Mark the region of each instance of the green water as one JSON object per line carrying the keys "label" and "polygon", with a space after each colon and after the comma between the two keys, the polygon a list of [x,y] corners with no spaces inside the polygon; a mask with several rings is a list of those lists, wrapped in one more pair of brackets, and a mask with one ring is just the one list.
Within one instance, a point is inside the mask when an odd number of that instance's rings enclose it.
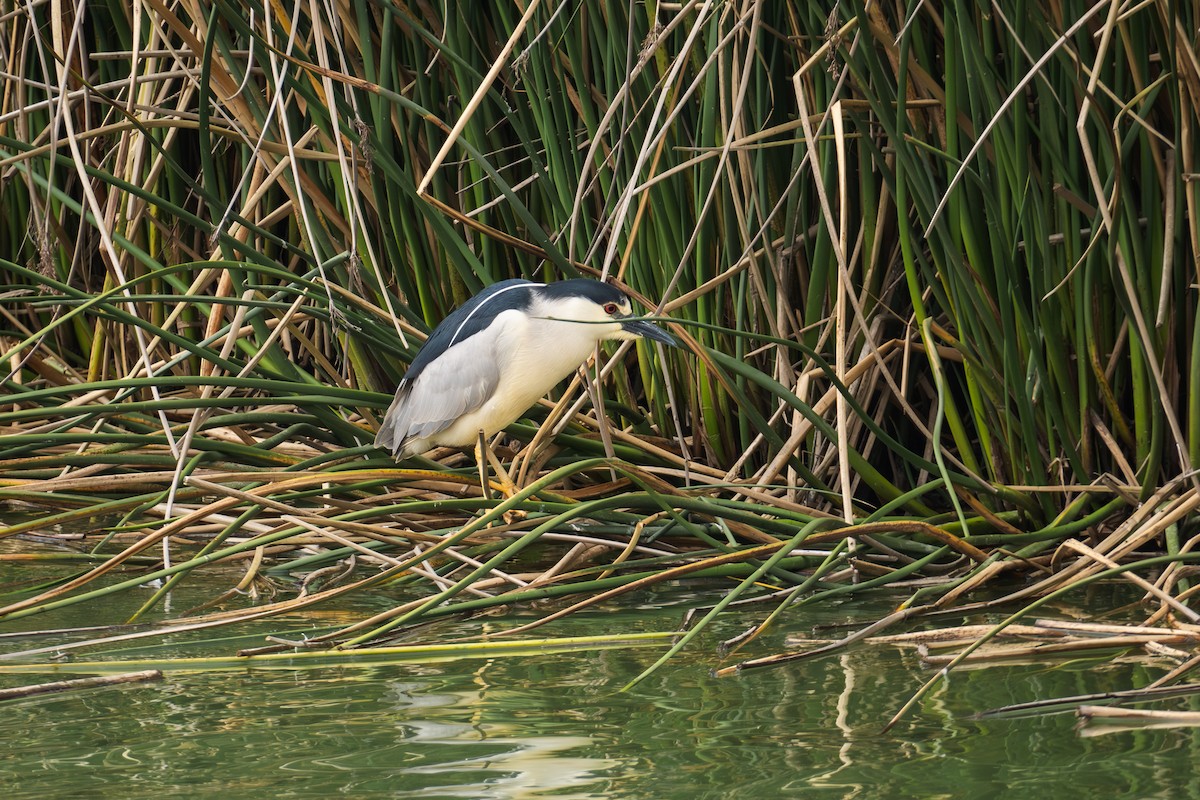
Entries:
{"label": "green water", "polygon": [[[166,681],[35,697],[0,704],[0,779],[6,798],[320,797],[477,798],[941,798],[1198,797],[1194,764],[1200,749],[1196,728],[1080,737],[1073,714],[977,721],[974,712],[1014,702],[1145,685],[1161,668],[1130,658],[1109,666],[1058,662],[957,672],[908,719],[886,735],[879,728],[929,675],[913,651],[871,644],[808,662],[721,679],[712,677],[714,635],[629,692],[616,691],[659,655],[653,648],[395,665],[167,673]],[[673,629],[696,596],[662,593],[643,597],[639,610],[611,607],[538,630],[544,636]],[[792,634],[812,635],[814,625],[871,619],[889,600],[797,612],[787,623]],[[0,675],[0,684],[10,686],[77,675],[46,674]],[[179,644],[179,653],[228,653],[238,645],[210,643],[199,649]],[[731,636],[756,617],[729,615],[718,633]],[[5,652],[46,644],[41,640],[0,640]],[[750,654],[771,653],[789,631],[781,631]],[[273,631],[302,628],[304,618],[271,622]],[[1196,710],[1195,698],[1156,707]],[[460,632],[511,620],[459,623]],[[77,615],[53,624],[84,624]]]}

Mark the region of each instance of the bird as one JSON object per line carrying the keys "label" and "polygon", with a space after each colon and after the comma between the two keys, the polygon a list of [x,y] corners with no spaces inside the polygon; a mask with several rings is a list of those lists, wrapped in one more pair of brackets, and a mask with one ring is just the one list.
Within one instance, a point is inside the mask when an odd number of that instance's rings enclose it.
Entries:
{"label": "bird", "polygon": [[616,287],[598,280],[582,278],[543,283],[520,279],[504,280],[485,288],[447,316],[422,345],[399,384],[393,400],[381,423],[373,444],[400,459],[425,452],[437,446],[466,447],[479,442],[480,432],[490,437],[516,420],[547,392],[585,362],[600,341],[644,338],[677,347],[678,343],[670,333],[645,320],[633,318],[630,298]]}

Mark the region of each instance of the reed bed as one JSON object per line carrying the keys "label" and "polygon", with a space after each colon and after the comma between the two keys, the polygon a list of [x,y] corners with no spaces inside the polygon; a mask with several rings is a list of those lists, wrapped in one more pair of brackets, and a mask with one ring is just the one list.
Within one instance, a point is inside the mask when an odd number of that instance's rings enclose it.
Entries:
{"label": "reed bed", "polygon": [[[832,14],[792,2],[386,4],[355,0],[334,4],[0,2],[0,353],[0,499],[9,513],[1,559],[58,567],[41,585],[7,584],[0,619],[15,620],[81,603],[102,612],[115,592],[145,595],[128,637],[242,623],[378,590],[404,599],[387,611],[272,650],[355,649],[438,639],[435,621],[533,607],[548,609],[535,623],[493,621],[487,643],[659,585],[684,584],[713,598],[649,671],[689,644],[718,613],[751,613],[747,634],[724,644],[724,674],[822,652],[919,620],[1002,619],[942,667],[956,667],[1007,627],[1097,581],[1130,581],[1145,598],[1119,622],[1151,630],[1121,650],[1155,639],[1194,647],[1200,441],[1196,104],[1200,93],[1194,4],[1148,3],[838,4]],[[380,413],[426,330],[483,285],[517,275],[549,280],[588,274],[619,282],[685,341],[682,351],[612,348],[509,431],[485,465],[447,449],[398,465],[369,445]],[[884,589],[905,598],[894,613],[841,642],[750,658],[757,636],[808,605]],[[160,603],[183,581],[212,588],[204,606],[163,621]],[[32,534],[72,545],[57,555],[29,543]],[[70,646],[97,649],[109,633]]]}

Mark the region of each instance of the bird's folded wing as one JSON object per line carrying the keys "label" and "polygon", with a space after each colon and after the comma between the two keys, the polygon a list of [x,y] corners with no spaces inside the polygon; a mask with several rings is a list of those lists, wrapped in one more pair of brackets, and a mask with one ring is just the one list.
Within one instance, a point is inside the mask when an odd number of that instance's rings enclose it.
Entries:
{"label": "bird's folded wing", "polygon": [[447,350],[424,367],[414,382],[403,381],[382,423],[375,444],[397,452],[406,440],[432,436],[446,429],[462,416],[478,409],[495,392],[500,375],[496,362],[494,345],[485,337],[473,336]]}

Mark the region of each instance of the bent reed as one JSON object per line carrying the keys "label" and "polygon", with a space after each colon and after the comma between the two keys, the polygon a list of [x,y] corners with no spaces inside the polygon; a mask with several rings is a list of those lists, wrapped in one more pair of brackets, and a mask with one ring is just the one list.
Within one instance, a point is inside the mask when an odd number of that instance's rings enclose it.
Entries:
{"label": "bent reed", "polygon": [[[720,663],[769,662],[771,624],[828,599],[889,590],[901,608],[870,631],[945,614],[1008,625],[1099,580],[1129,582],[1143,602],[1107,621],[1194,634],[1200,418],[1196,125],[1199,82],[1194,4],[1037,2],[1010,16],[999,7],[844,3],[828,18],[803,3],[575,4],[511,3],[297,6],[295,19],[254,3],[137,5],[91,0],[78,17],[53,15],[54,4],[7,5],[0,104],[0,495],[5,515],[3,560],[40,558],[54,576],[36,586],[8,583],[0,622],[86,602],[102,620],[111,595],[139,590],[143,608],[124,622],[159,621],[140,633],[247,622],[369,591],[396,598],[390,610],[340,626],[306,646],[354,648],[438,637],[425,623],[546,601],[543,623],[610,598],[683,581],[712,603],[660,662],[685,645],[718,613],[750,613],[752,629]],[[596,362],[515,424],[483,464],[451,448],[398,464],[370,445],[379,417],[425,332],[483,286],[511,277],[554,280],[584,275],[613,279],[683,341],[680,351],[606,346]],[[161,601],[184,580],[212,588],[206,606],[162,621]],[[536,628],[495,617],[492,638]],[[45,553],[44,536],[69,544],[73,552]]]}

